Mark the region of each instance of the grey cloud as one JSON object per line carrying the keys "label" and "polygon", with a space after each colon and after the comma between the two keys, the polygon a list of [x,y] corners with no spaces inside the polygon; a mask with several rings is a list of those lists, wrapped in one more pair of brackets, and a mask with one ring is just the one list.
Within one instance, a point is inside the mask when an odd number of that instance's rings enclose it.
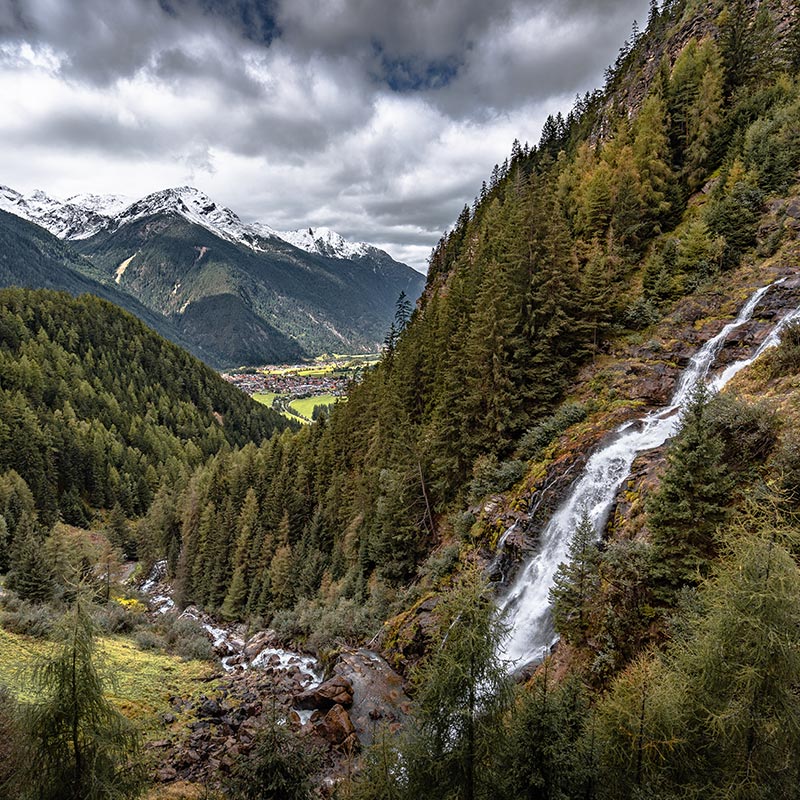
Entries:
{"label": "grey cloud", "polygon": [[[575,92],[592,89],[628,34],[634,16],[643,24],[648,0],[335,0],[0,0],[0,72],[20,69],[18,55],[1,47],[23,43],[56,56],[64,84],[120,103],[113,95],[126,78],[140,79],[156,101],[165,95],[176,102],[143,102],[134,116],[104,111],[102,102],[72,110],[66,93],[33,122],[0,134],[0,153],[28,146],[61,158],[67,173],[72,153],[83,154],[85,163],[127,162],[153,171],[168,161],[226,188],[228,196],[219,198],[243,216],[283,227],[326,224],[358,239],[391,242],[408,253],[431,247],[474,195],[494,162],[505,157],[495,140],[483,147],[486,133],[510,118],[521,122],[507,138],[536,141],[535,121],[562,107]],[[225,184],[222,153],[257,165],[242,185]],[[534,40],[524,34],[529,19],[547,17],[558,35]],[[443,135],[455,131],[476,144],[461,150]],[[393,104],[390,119],[380,117],[386,103]]]}

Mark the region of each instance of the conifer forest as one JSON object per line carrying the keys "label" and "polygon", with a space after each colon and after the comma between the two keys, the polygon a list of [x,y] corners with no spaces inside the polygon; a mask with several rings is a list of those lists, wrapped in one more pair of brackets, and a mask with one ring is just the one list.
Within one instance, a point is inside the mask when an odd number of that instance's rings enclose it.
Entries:
{"label": "conifer forest", "polygon": [[[224,329],[226,353],[256,352],[232,338],[272,336],[295,355],[312,341],[345,342],[334,325],[300,299],[288,333],[272,324],[283,308],[254,287],[258,273],[225,272],[220,253],[281,251],[279,274],[287,287],[322,274],[342,297],[354,298],[367,271],[376,296],[396,289],[380,250],[354,247],[325,227],[286,234],[242,221],[222,206],[168,206],[120,212],[71,200],[52,211],[0,185],[0,718],[0,797],[10,800],[308,800],[800,800],[800,8],[794,0],[651,0],[647,20],[635,24],[598,87],[518,136],[431,250],[420,297],[402,295],[386,318],[378,362],[359,371],[342,397],[303,424],[253,400],[200,359],[212,339],[198,337],[185,309],[218,299],[201,324]],[[370,46],[370,81],[384,74],[394,97],[429,96],[458,84],[465,63],[397,57],[377,32]],[[250,47],[276,48],[296,30],[286,8],[267,26],[258,3],[233,4]],[[156,3],[168,25],[217,13],[217,4]],[[182,215],[181,248],[197,239],[185,277],[173,265],[175,215]],[[53,227],[65,208],[96,228],[73,239]],[[310,115],[302,133],[282,132],[298,150],[317,134]],[[413,198],[372,198],[383,214]],[[348,337],[376,316],[353,312]],[[351,173],[344,196],[365,177],[342,157]],[[381,146],[410,131],[399,121]],[[335,290],[307,288],[315,303]],[[9,4],[9,31],[23,12]]]}

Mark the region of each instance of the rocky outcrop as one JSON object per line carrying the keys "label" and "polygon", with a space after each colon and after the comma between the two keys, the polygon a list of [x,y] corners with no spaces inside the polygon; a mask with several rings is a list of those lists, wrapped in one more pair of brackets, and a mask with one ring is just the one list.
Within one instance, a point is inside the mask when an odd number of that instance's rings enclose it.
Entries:
{"label": "rocky outcrop", "polygon": [[352,752],[359,748],[359,740],[348,712],[340,705],[334,705],[324,715],[319,711],[312,715],[310,723],[317,735],[335,747],[345,752]]}
{"label": "rocky outcrop", "polygon": [[349,680],[341,675],[337,675],[333,678],[324,682],[316,687],[305,691],[294,697],[294,707],[302,710],[323,709],[329,709],[336,705],[347,707],[351,706],[353,701],[353,688]]}
{"label": "rocky outcrop", "polygon": [[352,687],[352,704],[349,710],[349,716],[359,741],[364,746],[368,746],[373,742],[376,732],[383,728],[395,733],[407,720],[411,702],[405,691],[403,680],[380,655],[365,649],[343,651],[334,667],[334,674]]}

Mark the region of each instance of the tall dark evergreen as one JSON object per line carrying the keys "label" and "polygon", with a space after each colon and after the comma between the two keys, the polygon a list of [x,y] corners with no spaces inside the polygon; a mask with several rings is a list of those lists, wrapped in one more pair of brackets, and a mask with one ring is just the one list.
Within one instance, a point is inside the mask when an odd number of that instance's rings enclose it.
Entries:
{"label": "tall dark evergreen", "polygon": [[648,506],[648,523],[652,532],[654,577],[669,597],[682,585],[695,585],[708,570],[711,559],[717,550],[716,530],[726,517],[732,484],[723,456],[723,442],[711,431],[708,421],[709,391],[700,382],[693,392],[683,416],[680,434],[670,448],[667,465],[659,489]]}

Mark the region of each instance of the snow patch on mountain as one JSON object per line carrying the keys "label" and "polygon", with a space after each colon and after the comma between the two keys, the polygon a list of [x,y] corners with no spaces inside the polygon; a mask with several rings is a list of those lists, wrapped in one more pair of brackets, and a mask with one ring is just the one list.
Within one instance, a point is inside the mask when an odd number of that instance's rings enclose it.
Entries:
{"label": "snow patch on mountain", "polygon": [[296,247],[311,253],[316,253],[330,258],[347,259],[358,258],[383,253],[378,248],[363,242],[349,242],[336,232],[326,227],[300,229],[291,231],[274,231],[275,235]]}
{"label": "snow patch on mountain", "polygon": [[259,252],[268,252],[278,240],[310,253],[334,259],[389,258],[385,252],[364,242],[351,242],[327,227],[307,228],[290,231],[279,231],[264,223],[245,223],[231,210],[216,203],[198,189],[186,186],[162,190],[135,201],[120,195],[76,194],[63,201],[53,198],[38,190],[26,196],[6,186],[0,186],[0,208],[42,226],[60,238],[73,240],[86,239],[105,229],[113,230],[147,217],[163,214],[177,214],[194,224],[200,225],[219,237]]}
{"label": "snow patch on mountain", "polygon": [[6,186],[0,186],[0,209],[16,215],[43,227],[61,239],[81,239],[90,237],[107,225],[108,217],[94,208],[91,204],[84,205],[80,202],[72,202],[78,197],[65,201],[58,200],[39,190],[26,196]]}

